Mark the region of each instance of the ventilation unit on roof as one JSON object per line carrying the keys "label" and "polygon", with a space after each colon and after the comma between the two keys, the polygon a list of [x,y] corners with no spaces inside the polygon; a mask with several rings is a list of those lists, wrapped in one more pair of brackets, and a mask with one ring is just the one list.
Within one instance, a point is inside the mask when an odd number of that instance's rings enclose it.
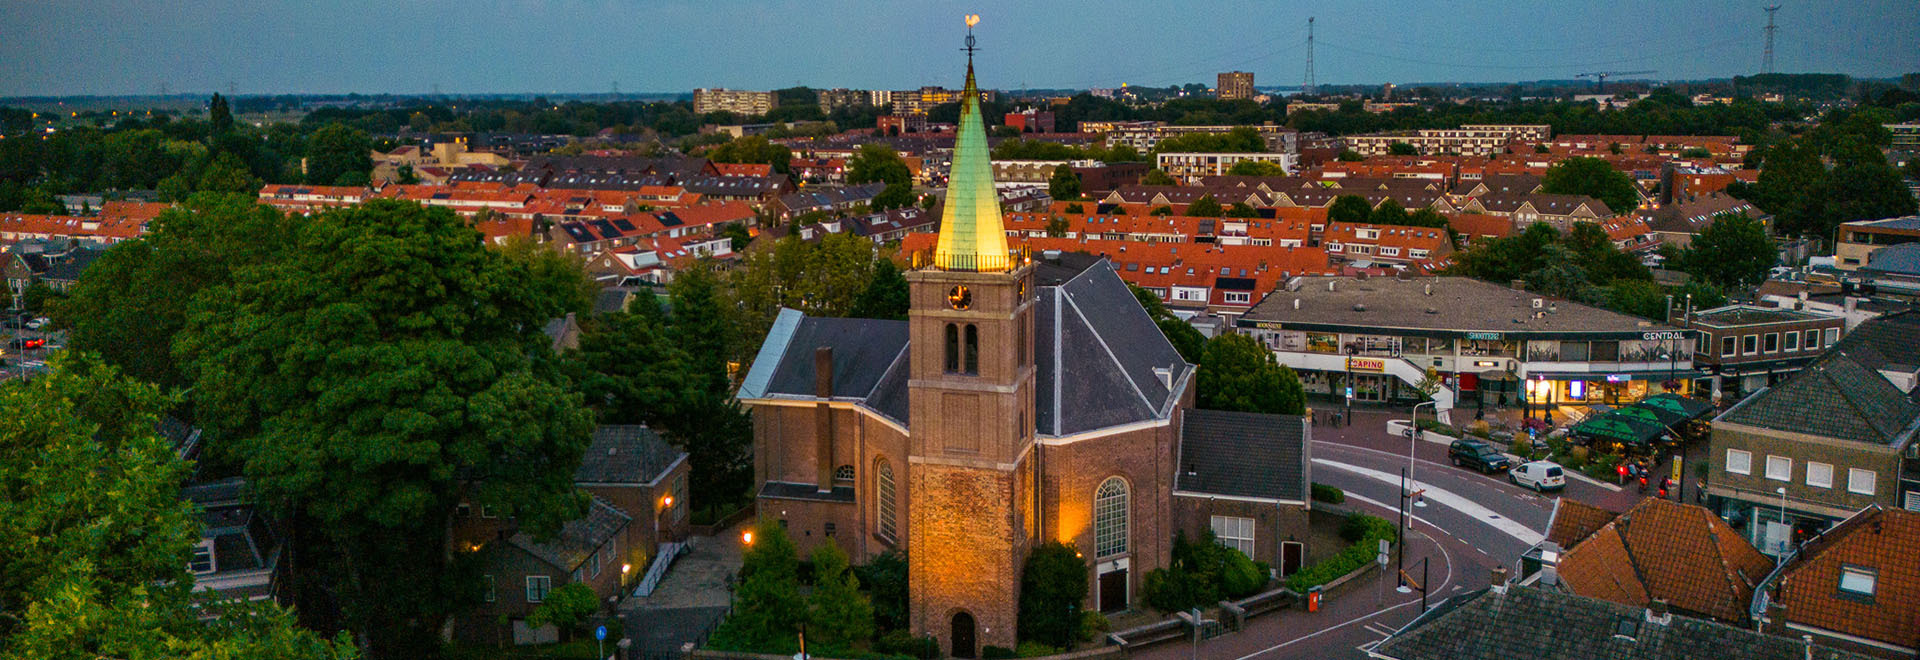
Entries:
{"label": "ventilation unit on roof", "polygon": [[1531,299],[1531,307],[1534,309],[1540,309],[1544,307],[1544,299],[1536,297]]}

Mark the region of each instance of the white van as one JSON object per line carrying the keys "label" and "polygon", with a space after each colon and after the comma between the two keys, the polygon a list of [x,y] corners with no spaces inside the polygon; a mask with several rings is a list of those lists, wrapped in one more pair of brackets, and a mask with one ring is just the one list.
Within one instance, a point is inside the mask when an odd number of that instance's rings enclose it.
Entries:
{"label": "white van", "polygon": [[1533,489],[1539,492],[1556,491],[1564,489],[1566,483],[1563,466],[1547,461],[1533,461],[1509,470],[1509,480],[1514,484]]}

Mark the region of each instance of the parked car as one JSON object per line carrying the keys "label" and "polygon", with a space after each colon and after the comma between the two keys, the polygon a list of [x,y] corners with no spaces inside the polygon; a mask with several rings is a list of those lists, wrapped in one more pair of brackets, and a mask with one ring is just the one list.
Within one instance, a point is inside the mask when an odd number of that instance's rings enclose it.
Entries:
{"label": "parked car", "polygon": [[27,321],[25,324],[25,328],[31,330],[39,330],[50,323],[50,319],[45,317],[40,317]]}
{"label": "parked car", "polygon": [[1565,489],[1566,480],[1563,468],[1559,465],[1548,461],[1533,461],[1514,468],[1508,472],[1509,480],[1514,484],[1533,489],[1539,492],[1557,491]]}
{"label": "parked car", "polygon": [[8,347],[14,349],[19,350],[39,348],[45,345],[46,340],[42,338],[17,338],[12,340],[8,343]]}
{"label": "parked car", "polygon": [[1509,469],[1512,465],[1505,455],[1485,442],[1473,439],[1462,439],[1452,442],[1449,451],[1449,457],[1456,467],[1472,467],[1484,473],[1493,473]]}

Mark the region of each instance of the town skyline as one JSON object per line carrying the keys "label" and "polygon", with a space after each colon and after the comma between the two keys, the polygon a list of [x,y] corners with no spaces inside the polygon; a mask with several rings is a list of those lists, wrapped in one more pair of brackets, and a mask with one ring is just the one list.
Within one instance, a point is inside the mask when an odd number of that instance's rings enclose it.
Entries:
{"label": "town skyline", "polygon": [[[897,35],[938,34],[965,12],[983,14],[981,65],[998,73],[981,84],[994,89],[1075,89],[1210,83],[1216,71],[1251,70],[1262,88],[1297,88],[1305,77],[1307,17],[1315,17],[1315,80],[1320,85],[1512,82],[1567,79],[1592,71],[1653,70],[1652,80],[1714,79],[1762,72],[1764,2],[1608,3],[1495,12],[1460,8],[1349,7],[1325,2],[1279,7],[1228,1],[1205,13],[1143,3],[1098,12],[1093,4],[1057,3],[1038,8],[998,1],[933,8],[889,3],[874,8],[840,0],[815,6],[775,0],[734,12],[705,12],[695,3],[565,2],[541,8],[504,1],[457,12],[440,0],[390,7],[349,0],[293,10],[223,2],[189,11],[175,7],[125,7],[103,2],[40,4],[9,1],[2,4],[15,19],[0,27],[0,57],[19,65],[0,81],[0,96],[146,95],[160,92],[213,91],[253,94],[508,94],[679,93],[702,87],[771,89],[795,86],[899,89],[954,83],[936,64],[956,45],[942,39],[908,39]],[[1823,8],[1787,4],[1778,13],[1775,71],[1840,73],[1867,78],[1897,77],[1920,66],[1920,14],[1910,2],[1867,2]],[[1223,38],[1198,16],[1245,16],[1243,38]],[[61,46],[73,34],[95,34],[97,46],[77,51]],[[462,44],[487,44],[490,56],[476,59]],[[1081,56],[1118,43],[1127,47],[1093,59]],[[775,44],[787,45],[781,57],[766,57]],[[1608,37],[1603,25],[1632,26]],[[647,22],[617,20],[646,12]],[[524,19],[492,20],[515,11]]]}

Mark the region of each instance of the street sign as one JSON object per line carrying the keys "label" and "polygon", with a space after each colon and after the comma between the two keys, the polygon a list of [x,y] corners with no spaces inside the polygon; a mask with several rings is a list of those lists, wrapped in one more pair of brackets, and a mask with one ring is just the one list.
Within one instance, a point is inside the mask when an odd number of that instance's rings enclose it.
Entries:
{"label": "street sign", "polygon": [[1377,562],[1383,567],[1389,563],[1389,541],[1385,539],[1380,539],[1378,543]]}
{"label": "street sign", "polygon": [[1355,395],[1355,389],[1351,386],[1347,386],[1345,389],[1345,395],[1348,400],[1352,399]]}
{"label": "street sign", "polygon": [[600,625],[595,629],[594,633],[596,640],[605,640],[608,633],[607,629],[605,625]]}
{"label": "street sign", "polygon": [[1683,467],[1683,456],[1675,455],[1672,461],[1671,475],[1672,479],[1675,483],[1679,483],[1682,479]]}

